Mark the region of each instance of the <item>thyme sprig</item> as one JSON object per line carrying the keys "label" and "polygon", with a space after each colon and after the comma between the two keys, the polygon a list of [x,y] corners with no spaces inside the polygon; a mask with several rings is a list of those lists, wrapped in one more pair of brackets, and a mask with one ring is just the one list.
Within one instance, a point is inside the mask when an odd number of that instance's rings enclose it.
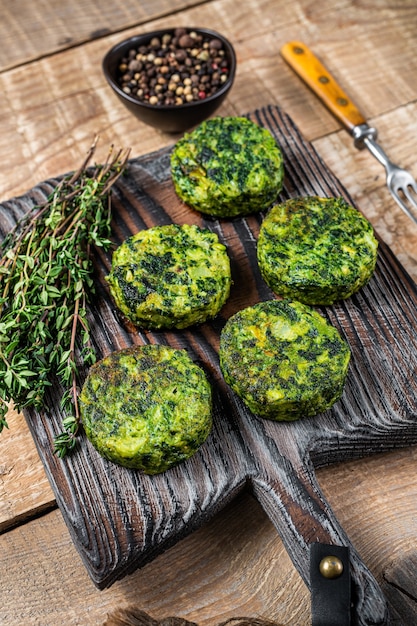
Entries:
{"label": "thyme sprig", "polygon": [[80,362],[87,366],[95,361],[86,307],[88,299],[94,291],[93,268],[90,252],[92,245],[106,249],[109,245],[111,211],[110,192],[111,187],[124,170],[129,151],[114,152],[112,147],[105,164],[88,167],[97,145],[95,140],[79,170],[61,180],[44,204],[31,210],[6,237],[1,245],[0,274],[0,432],[7,426],[6,414],[12,401],[17,411],[28,407],[41,408],[44,403],[44,395],[54,376],[65,390],[60,401],[63,414],[63,432],[54,439],[54,452],[61,458],[74,448],[80,420],[77,398],[77,380]]}

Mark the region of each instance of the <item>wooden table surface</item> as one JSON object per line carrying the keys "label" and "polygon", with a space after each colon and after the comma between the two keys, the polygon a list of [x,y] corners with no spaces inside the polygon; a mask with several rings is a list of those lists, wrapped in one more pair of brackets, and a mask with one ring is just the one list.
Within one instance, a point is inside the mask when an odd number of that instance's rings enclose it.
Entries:
{"label": "wooden table surface", "polygon": [[[104,159],[109,145],[132,148],[132,156],[138,156],[171,144],[175,139],[137,121],[124,109],[107,86],[101,70],[101,58],[111,45],[133,33],[179,25],[208,26],[225,34],[236,47],[238,66],[235,86],[218,113],[225,115],[243,114],[264,105],[277,104],[286,111],[351,194],[360,210],[365,214],[413,278],[417,281],[417,227],[401,212],[386,190],[384,171],[369,153],[356,151],[349,136],[285,64],[278,51],[285,42],[295,39],[308,43],[334,73],[370,122],[378,128],[380,141],[393,160],[417,174],[417,5],[414,0],[322,0],[316,3],[309,0],[151,0],[115,2],[45,0],[36,3],[26,0],[2,1],[0,68],[0,202],[21,194],[44,179],[72,170],[81,162],[97,132],[101,137],[95,160]],[[92,584],[73,546],[23,417],[9,410],[9,429],[0,435],[0,624],[6,626],[102,625],[111,611],[133,604],[158,619],[173,614],[208,626],[234,616],[264,617],[288,626],[304,626],[311,623],[310,595],[265,513],[249,493],[242,494],[207,524],[137,572],[101,592]],[[317,470],[323,492],[359,554],[380,585],[388,601],[392,623],[407,626],[417,625],[417,585],[414,578],[417,564],[417,449],[412,447],[386,454],[382,454]]]}

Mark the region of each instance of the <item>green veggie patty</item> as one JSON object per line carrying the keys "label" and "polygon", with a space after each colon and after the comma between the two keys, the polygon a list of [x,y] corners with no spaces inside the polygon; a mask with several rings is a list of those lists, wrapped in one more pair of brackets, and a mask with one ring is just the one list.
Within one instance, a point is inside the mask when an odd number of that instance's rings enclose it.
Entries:
{"label": "green veggie patty", "polygon": [[113,255],[111,271],[107,278],[113,298],[121,312],[135,325],[151,329],[168,328],[184,328],[216,316],[226,301],[230,293],[231,281],[230,261],[225,247],[219,240],[215,233],[197,226],[170,224],[141,231],[129,238],[116,249]]}
{"label": "green veggie patty", "polygon": [[243,117],[215,117],[204,122],[177,142],[171,156],[171,172],[176,193],[187,204],[200,212],[218,217],[230,217],[258,212],[268,208],[276,199],[282,188],[284,172],[282,153],[271,133]]}
{"label": "green veggie patty", "polygon": [[220,341],[220,365],[225,380],[252,412],[261,417],[279,421],[288,421],[320,413],[331,407],[342,395],[351,354],[348,345],[335,328],[312,308],[299,302],[284,300],[273,300],[259,303],[238,312],[229,319],[222,330]]}
{"label": "green veggie patty", "polygon": [[102,456],[125,467],[138,469],[148,474],[160,473],[192,456],[207,438],[212,426],[212,404],[211,387],[202,369],[193,362],[185,350],[178,350],[162,345],[133,346],[113,353],[92,366],[82,389],[79,399],[82,421],[87,437]]}
{"label": "green veggie patty", "polygon": [[258,262],[261,273],[265,281],[275,293],[287,297],[309,304],[327,305],[349,297],[369,281],[375,268],[378,244],[371,225],[368,220],[341,198],[324,198],[313,196],[290,199],[272,207],[261,226],[257,247]]}

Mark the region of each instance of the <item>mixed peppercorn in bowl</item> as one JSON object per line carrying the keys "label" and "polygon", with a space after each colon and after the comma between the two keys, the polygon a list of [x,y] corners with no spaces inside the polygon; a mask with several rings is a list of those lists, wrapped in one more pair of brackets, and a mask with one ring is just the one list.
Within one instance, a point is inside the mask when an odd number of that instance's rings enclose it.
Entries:
{"label": "mixed peppercorn in bowl", "polygon": [[165,132],[182,132],[194,126],[214,113],[226,97],[232,86],[236,70],[236,56],[232,44],[220,34],[209,29],[180,27],[173,29],[165,29],[134,36],[117,44],[107,52],[103,60],[103,72],[110,86],[129,111],[142,121]]}

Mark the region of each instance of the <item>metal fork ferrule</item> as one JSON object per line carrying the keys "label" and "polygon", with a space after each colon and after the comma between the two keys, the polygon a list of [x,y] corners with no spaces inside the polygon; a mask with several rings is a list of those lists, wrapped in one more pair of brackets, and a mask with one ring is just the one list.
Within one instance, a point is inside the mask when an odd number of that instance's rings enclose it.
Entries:
{"label": "metal fork ferrule", "polygon": [[378,135],[377,129],[368,125],[369,124],[364,123],[353,127],[352,132],[355,147],[360,150],[365,149],[366,145],[364,141],[367,138],[376,139]]}

